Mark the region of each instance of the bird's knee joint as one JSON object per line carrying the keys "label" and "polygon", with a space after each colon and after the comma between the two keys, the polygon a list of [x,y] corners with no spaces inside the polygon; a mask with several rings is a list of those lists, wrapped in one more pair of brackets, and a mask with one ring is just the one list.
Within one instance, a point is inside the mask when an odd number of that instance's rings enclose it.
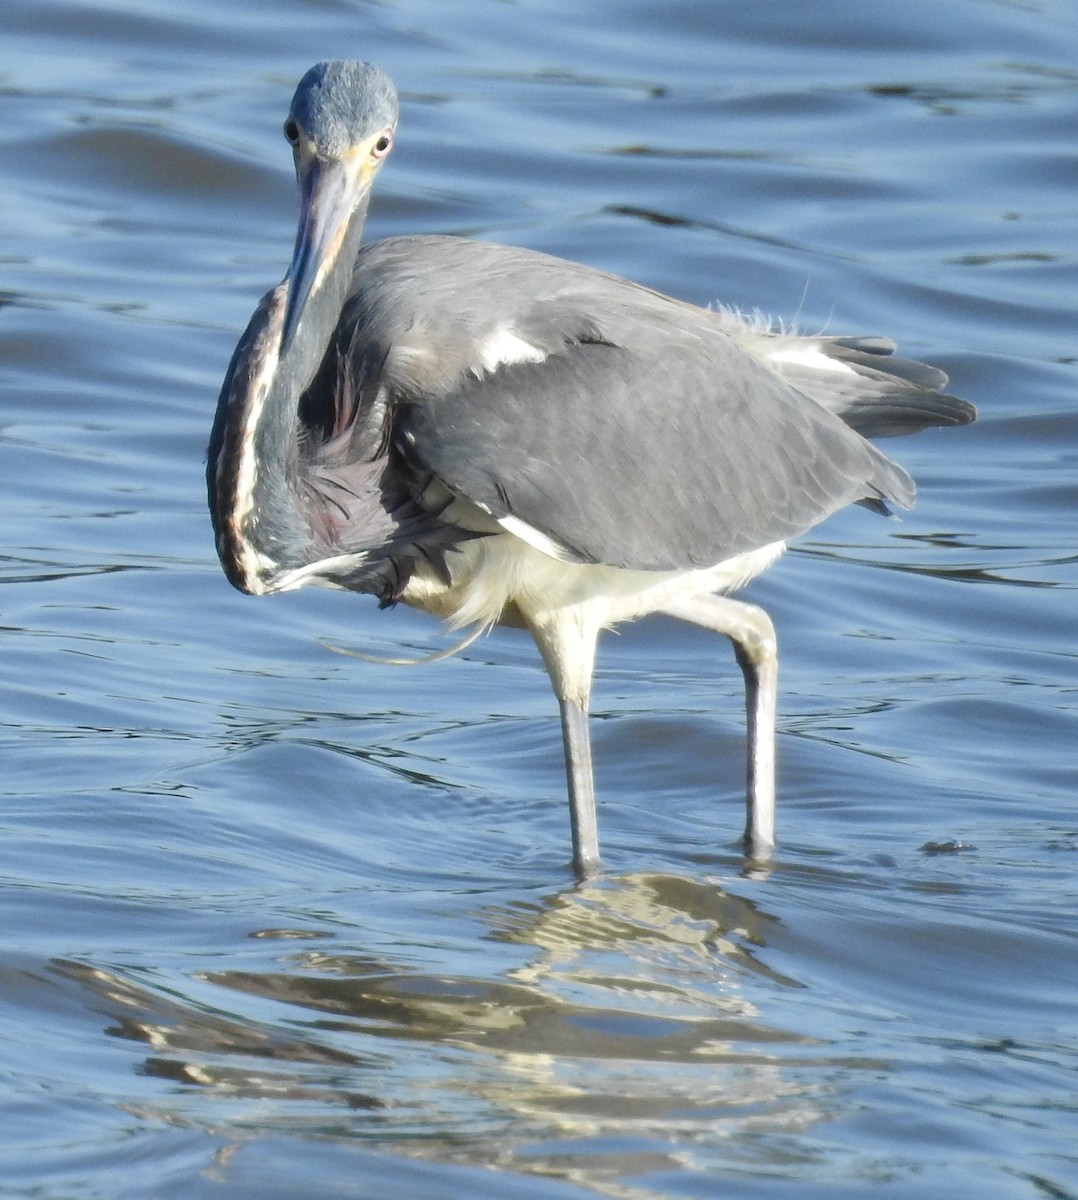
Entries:
{"label": "bird's knee joint", "polygon": [[758,668],[766,664],[777,662],[778,652],[777,639],[773,631],[753,630],[743,632],[734,642],[735,653],[740,664]]}

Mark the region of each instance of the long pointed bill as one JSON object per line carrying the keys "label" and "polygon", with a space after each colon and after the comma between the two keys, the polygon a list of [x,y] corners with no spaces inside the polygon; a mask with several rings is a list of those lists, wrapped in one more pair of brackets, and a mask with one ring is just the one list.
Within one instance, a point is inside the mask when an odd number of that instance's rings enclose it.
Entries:
{"label": "long pointed bill", "polygon": [[350,220],[370,186],[370,176],[346,161],[310,159],[300,172],[301,210],[295,249],[287,277],[288,295],[281,342],[281,354],[286,353],[302,320],[308,301],[321,287],[334,265],[343,245]]}

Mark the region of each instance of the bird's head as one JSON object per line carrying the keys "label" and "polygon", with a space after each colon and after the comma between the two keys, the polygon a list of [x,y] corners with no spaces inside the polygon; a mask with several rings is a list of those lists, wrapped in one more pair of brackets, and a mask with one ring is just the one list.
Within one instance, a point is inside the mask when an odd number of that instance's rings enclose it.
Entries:
{"label": "bird's head", "polygon": [[294,254],[287,278],[288,294],[281,344],[282,354],[287,350],[299,326],[309,300],[319,291],[338,259],[354,217],[364,212],[374,177],[392,147],[398,116],[396,88],[387,76],[371,64],[347,60],[329,60],[310,68],[298,84],[284,127],[284,135],[292,146],[300,196],[300,218]]}

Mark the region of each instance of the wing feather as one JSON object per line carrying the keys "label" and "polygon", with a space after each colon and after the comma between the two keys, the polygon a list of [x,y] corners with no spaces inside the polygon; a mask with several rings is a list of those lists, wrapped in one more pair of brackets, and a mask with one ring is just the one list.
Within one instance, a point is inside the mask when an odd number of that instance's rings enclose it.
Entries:
{"label": "wing feather", "polygon": [[733,347],[718,342],[688,348],[676,345],[643,353],[604,343],[578,343],[540,362],[510,363],[433,400],[405,405],[397,415],[416,465],[437,475],[454,491],[489,510],[494,517],[521,520],[562,547],[576,560],[629,568],[662,570],[709,566],[735,555],[806,531],[836,509],[858,500],[910,504],[914,486],[905,473],[836,417]]}
{"label": "wing feather", "polygon": [[840,507],[858,502],[880,510],[911,504],[915,489],[908,474],[862,437],[972,419],[972,408],[937,391],[944,377],[933,368],[888,357],[893,346],[882,339],[802,338],[674,300],[614,276],[535,252],[439,235],[388,239],[361,249],[345,321],[367,353],[383,357],[382,380],[392,396],[393,446],[416,475],[432,475],[500,520],[511,518],[580,561],[643,569],[697,568],[802,533]]}

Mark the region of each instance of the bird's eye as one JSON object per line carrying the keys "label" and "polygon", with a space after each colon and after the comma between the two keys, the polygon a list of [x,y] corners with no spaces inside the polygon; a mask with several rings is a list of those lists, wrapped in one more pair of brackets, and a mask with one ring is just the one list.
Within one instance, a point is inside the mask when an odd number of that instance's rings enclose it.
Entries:
{"label": "bird's eye", "polygon": [[288,142],[294,146],[298,144],[300,131],[297,122],[293,119],[289,118],[285,123],[283,127],[283,133]]}
{"label": "bird's eye", "polygon": [[371,151],[373,156],[377,158],[383,157],[390,149],[392,145],[392,138],[391,134],[387,132],[382,134],[374,144]]}

